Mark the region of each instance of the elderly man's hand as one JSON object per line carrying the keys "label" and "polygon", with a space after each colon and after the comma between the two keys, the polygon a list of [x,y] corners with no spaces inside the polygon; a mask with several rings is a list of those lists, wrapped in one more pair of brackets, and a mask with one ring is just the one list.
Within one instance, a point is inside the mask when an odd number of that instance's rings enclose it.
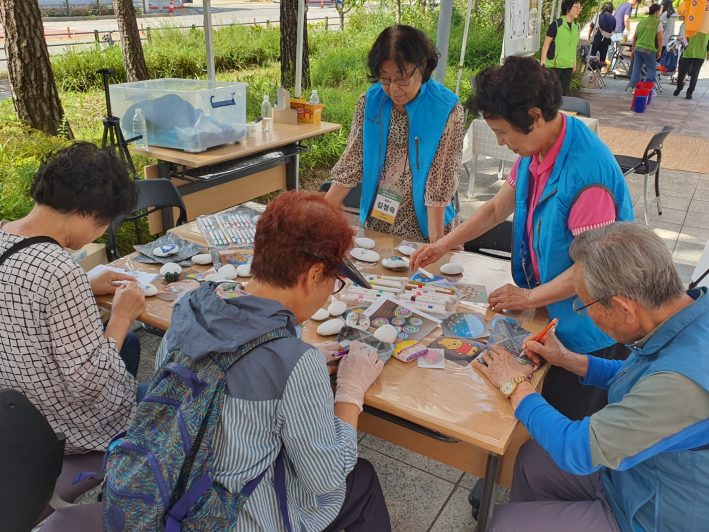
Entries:
{"label": "elderly man's hand", "polygon": [[526,310],[534,307],[531,302],[531,289],[524,289],[510,284],[506,284],[500,288],[496,289],[489,295],[488,300],[491,307],[497,312],[501,312],[505,309],[510,310]]}
{"label": "elderly man's hand", "polygon": [[532,340],[537,335],[531,335],[524,341],[524,346],[530,358],[536,363],[540,362],[540,357],[552,365],[564,367],[565,362],[569,356],[571,354],[555,335],[555,328],[551,328],[553,329],[547,334],[542,343]]}
{"label": "elderly man's hand", "polygon": [[515,357],[503,348],[497,345],[491,345],[489,354],[484,350],[482,354],[482,358],[488,366],[486,366],[478,359],[472,366],[485,375],[492,383],[495,387],[500,388],[505,381],[518,377],[523,376],[527,378],[531,376],[534,370],[534,366],[527,364],[526,365],[519,363]]}

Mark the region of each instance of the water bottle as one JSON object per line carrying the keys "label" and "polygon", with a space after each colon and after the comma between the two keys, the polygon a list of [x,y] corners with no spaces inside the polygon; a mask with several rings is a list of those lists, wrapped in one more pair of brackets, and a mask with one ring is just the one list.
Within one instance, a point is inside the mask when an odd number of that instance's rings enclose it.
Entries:
{"label": "water bottle", "polygon": [[262,125],[262,132],[270,132],[272,127],[272,107],[270,103],[268,95],[264,95],[263,103],[261,107]]}
{"label": "water bottle", "polygon": [[135,142],[135,147],[140,148],[147,148],[148,144],[147,139],[147,130],[146,121],[141,109],[137,108],[135,110],[135,114],[133,118],[133,130],[134,136],[142,135],[142,138],[137,139]]}
{"label": "water bottle", "polygon": [[309,101],[310,104],[316,105],[320,103],[318,95],[317,90],[312,90],[312,92]]}

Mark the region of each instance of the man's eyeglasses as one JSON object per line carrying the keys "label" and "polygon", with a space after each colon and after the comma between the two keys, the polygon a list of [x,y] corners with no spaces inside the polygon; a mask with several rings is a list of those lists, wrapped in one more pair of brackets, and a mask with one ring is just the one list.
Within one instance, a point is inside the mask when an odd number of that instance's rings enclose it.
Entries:
{"label": "man's eyeglasses", "polygon": [[382,86],[387,87],[394,84],[401,88],[402,87],[407,87],[412,83],[418,67],[416,67],[413,72],[410,78],[406,78],[397,80],[392,80],[378,79],[378,81]]}
{"label": "man's eyeglasses", "polygon": [[583,305],[583,300],[578,296],[573,303],[573,308],[577,313],[583,317],[589,317],[588,307],[589,307],[608,298],[599,299],[594,301],[587,305]]}
{"label": "man's eyeglasses", "polygon": [[[347,257],[342,257],[340,264],[327,257],[323,257],[310,251],[302,250],[303,252],[327,261],[336,267],[339,273],[346,278],[352,280],[354,283],[363,288],[369,288],[372,286],[369,283]],[[346,282],[340,275],[336,275],[336,279],[337,279],[334,293],[338,293],[343,289]]]}

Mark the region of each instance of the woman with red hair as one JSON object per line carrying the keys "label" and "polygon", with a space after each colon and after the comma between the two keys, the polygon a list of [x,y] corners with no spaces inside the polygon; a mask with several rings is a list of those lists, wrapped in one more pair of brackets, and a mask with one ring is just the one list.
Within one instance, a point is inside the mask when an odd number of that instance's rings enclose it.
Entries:
{"label": "woman with red hair", "polygon": [[[159,369],[168,352],[179,351],[196,360],[212,353],[232,352],[247,343],[282,327],[292,336],[271,341],[256,348],[227,371],[227,391],[214,446],[213,480],[238,495],[247,483],[265,473],[229,530],[237,531],[274,531],[289,530],[306,531],[390,532],[391,528],[380,484],[371,464],[357,457],[357,419],[362,409],[364,393],[380,374],[383,365],[374,354],[355,341],[340,362],[334,401],[328,371],[327,343],[319,349],[296,338],[296,326],[308,319],[345,285],[342,275],[364,282],[344,256],[352,245],[353,232],[342,212],[316,193],[287,192],[277,197],[260,217],[255,240],[251,282],[223,299],[213,283],[208,283],[181,299],[175,307],[171,325],[158,352],[156,364]],[[285,456],[285,481],[274,475],[274,462],[280,460],[281,450]]]}

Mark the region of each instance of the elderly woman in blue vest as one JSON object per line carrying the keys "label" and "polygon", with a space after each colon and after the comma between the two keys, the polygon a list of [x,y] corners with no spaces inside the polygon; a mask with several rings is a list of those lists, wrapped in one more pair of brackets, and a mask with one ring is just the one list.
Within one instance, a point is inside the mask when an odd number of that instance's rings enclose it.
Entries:
{"label": "elderly woman in blue vest", "polygon": [[[563,94],[557,77],[531,58],[509,57],[502,67],[487,69],[477,76],[475,91],[467,105],[474,116],[480,113],[495,133],[498,141],[520,156],[506,182],[495,196],[452,232],[434,244],[423,246],[412,256],[412,269],[440,260],[446,252],[485,233],[514,214],[514,232],[512,266],[515,284],[493,289],[488,300],[495,311],[532,309],[545,306],[551,316],[560,318],[557,330],[561,340],[577,352],[592,353],[603,358],[625,358],[628,349],[618,344],[590,321],[580,317],[572,308],[575,291],[572,280],[573,264],[567,252],[574,238],[585,230],[618,221],[634,220],[632,202],[625,181],[612,153],[604,143],[579,120],[559,112]],[[605,393],[580,386],[575,376],[561,368],[552,368],[545,383],[544,392],[550,403],[572,419],[580,419],[603,407],[606,401]]]}
{"label": "elderly woman in blue vest", "polygon": [[664,242],[643,224],[617,223],[581,234],[569,249],[575,263],[574,282],[579,297],[575,306],[584,320],[593,322],[616,340],[629,345],[633,352],[625,362],[605,360],[568,350],[553,334],[541,344],[527,340],[527,350],[577,375],[584,385],[608,390],[610,405],[581,421],[570,421],[548,404],[526,380],[524,370],[509,354],[495,346],[485,359],[488,366],[473,364],[510,398],[516,415],[535,439],[523,447],[516,460],[510,504],[498,508],[488,530],[496,532],[510,531],[645,532],[703,531],[709,529],[709,359],[706,355],[709,341],[709,298],[706,288],[685,291]]}
{"label": "elderly woman in blue vest", "polygon": [[368,64],[372,79],[377,81],[358,101],[346,150],[331,172],[332,185],[326,197],[339,204],[361,180],[362,186],[360,218],[363,227],[418,242],[435,242],[452,228],[456,212],[453,199],[459,182],[464,132],[464,112],[459,100],[452,92],[431,78],[440,54],[420,30],[403,25],[386,28],[379,36],[369,54]]}

